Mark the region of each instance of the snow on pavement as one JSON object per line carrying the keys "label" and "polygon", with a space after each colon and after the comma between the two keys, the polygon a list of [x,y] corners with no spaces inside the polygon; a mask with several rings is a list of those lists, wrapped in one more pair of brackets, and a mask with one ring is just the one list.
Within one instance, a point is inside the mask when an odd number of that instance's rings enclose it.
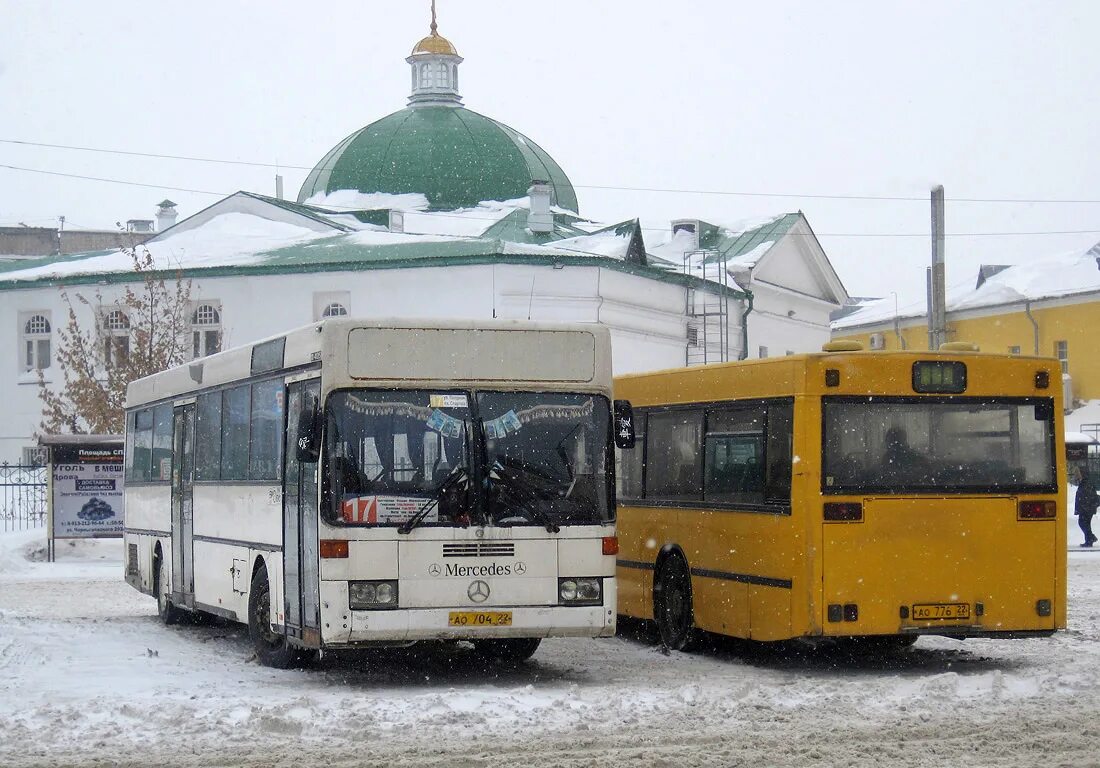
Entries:
{"label": "snow on pavement", "polygon": [[121,580],[121,542],[60,543],[59,563],[42,563],[42,533],[0,534],[0,766],[232,766],[313,765],[582,766],[591,764],[777,766],[810,765],[1075,766],[1100,764],[1100,667],[1100,552],[1070,554],[1070,629],[1049,639],[956,641],[924,637],[909,652],[859,661],[836,654],[808,654],[716,640],[697,652],[663,654],[652,645],[647,626],[632,623],[614,640],[546,640],[532,660],[513,669],[487,668],[462,646],[409,652],[381,651],[327,658],[311,669],[282,671],[263,668],[253,659],[245,628],[227,624],[165,627],[157,620],[153,599],[136,592]]}

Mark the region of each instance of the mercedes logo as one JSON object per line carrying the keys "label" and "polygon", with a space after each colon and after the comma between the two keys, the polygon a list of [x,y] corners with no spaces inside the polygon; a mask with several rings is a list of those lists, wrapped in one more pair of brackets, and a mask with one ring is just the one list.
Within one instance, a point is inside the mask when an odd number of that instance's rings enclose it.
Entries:
{"label": "mercedes logo", "polygon": [[441,569],[440,564],[434,563],[429,566],[428,571],[430,575],[434,577],[438,577],[441,573]]}
{"label": "mercedes logo", "polygon": [[514,572],[518,575],[524,575],[527,569],[525,563],[521,561],[515,563]]}
{"label": "mercedes logo", "polygon": [[490,592],[489,584],[482,580],[475,580],[469,586],[467,592],[469,599],[474,602],[481,603],[488,599]]}

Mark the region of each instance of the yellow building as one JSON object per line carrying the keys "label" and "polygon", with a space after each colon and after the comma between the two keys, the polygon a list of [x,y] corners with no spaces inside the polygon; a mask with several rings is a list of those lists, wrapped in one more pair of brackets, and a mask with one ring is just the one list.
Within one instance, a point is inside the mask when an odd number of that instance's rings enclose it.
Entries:
{"label": "yellow building", "polygon": [[[1100,243],[1089,249],[1017,265],[982,265],[974,288],[949,293],[947,304],[947,340],[973,342],[983,351],[1048,356],[1060,359],[1074,400],[1100,399]],[[833,338],[860,341],[868,350],[928,349],[927,315],[896,312],[896,301],[891,297],[864,302],[833,317]]]}

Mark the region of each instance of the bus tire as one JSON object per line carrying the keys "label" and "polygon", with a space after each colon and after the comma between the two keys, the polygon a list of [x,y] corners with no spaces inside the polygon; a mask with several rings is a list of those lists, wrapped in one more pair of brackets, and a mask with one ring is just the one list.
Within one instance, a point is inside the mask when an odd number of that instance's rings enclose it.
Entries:
{"label": "bus tire", "polygon": [[251,581],[248,603],[248,620],[249,634],[258,660],[265,666],[281,669],[286,669],[294,665],[299,657],[297,649],[289,645],[285,635],[279,633],[272,627],[270,619],[270,586],[266,568],[262,566],[256,570]]}
{"label": "bus tire", "polygon": [[178,623],[183,617],[183,612],[173,605],[168,595],[168,585],[170,581],[167,560],[158,552],[154,558],[155,567],[154,576],[154,590],[157,600],[157,608],[159,617],[166,626]]}
{"label": "bus tire", "polygon": [[503,639],[473,640],[474,649],[478,654],[496,661],[512,663],[522,662],[530,658],[537,650],[541,642],[541,638],[507,638]]}
{"label": "bus tire", "polygon": [[653,590],[654,614],[661,642],[668,650],[686,650],[691,643],[693,632],[693,616],[690,573],[686,562],[680,554],[671,554],[659,564]]}

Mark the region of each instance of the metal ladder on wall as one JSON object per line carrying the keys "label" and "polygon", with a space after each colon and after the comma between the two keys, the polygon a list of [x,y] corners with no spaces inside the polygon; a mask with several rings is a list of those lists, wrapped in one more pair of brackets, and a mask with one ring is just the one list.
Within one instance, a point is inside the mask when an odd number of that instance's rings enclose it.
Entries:
{"label": "metal ladder on wall", "polygon": [[729,278],[723,262],[707,260],[718,258],[717,250],[694,250],[684,252],[683,270],[685,275],[704,278],[722,286],[721,292],[713,292],[689,287],[687,291],[687,343],[685,364],[689,366],[729,361],[728,298],[724,289],[728,287]]}

